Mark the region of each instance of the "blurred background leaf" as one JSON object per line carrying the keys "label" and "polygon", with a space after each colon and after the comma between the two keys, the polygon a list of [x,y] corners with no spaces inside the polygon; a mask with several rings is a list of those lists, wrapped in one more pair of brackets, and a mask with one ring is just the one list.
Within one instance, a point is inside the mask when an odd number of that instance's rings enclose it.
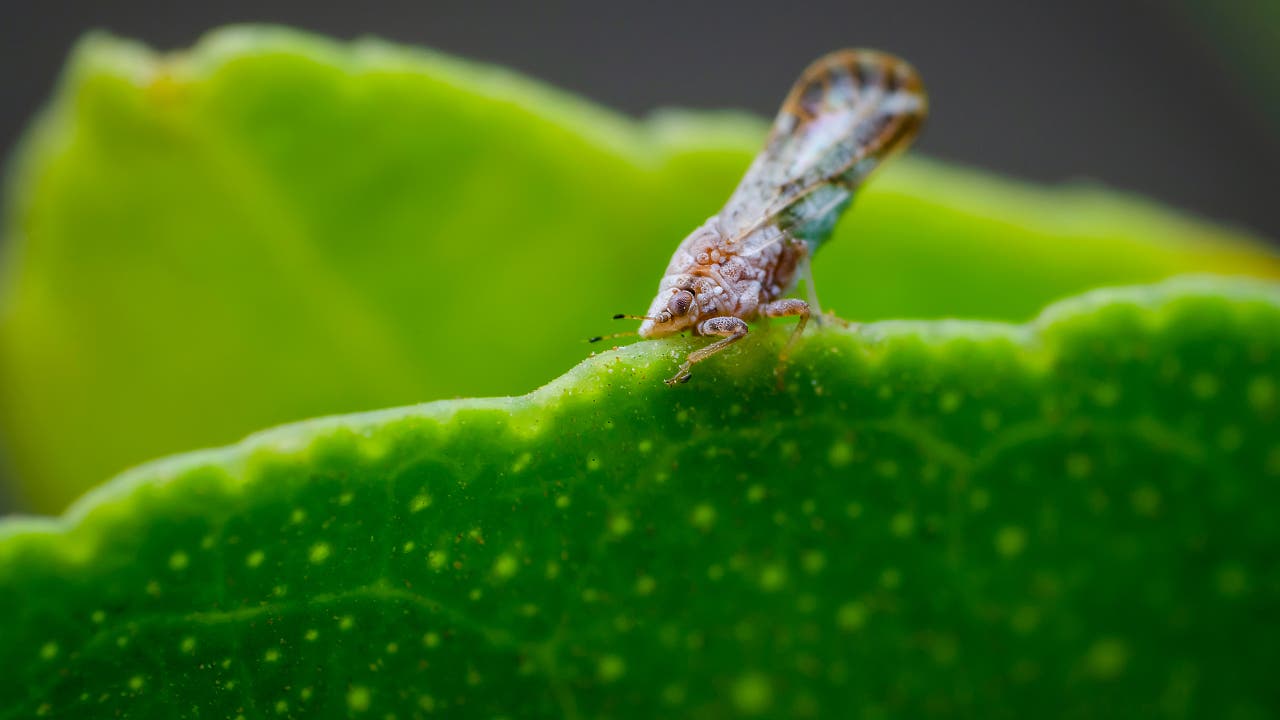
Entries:
{"label": "blurred background leaf", "polygon": [[[157,56],[139,45],[98,35],[80,45],[53,105],[32,130],[9,179],[6,282],[0,292],[0,425],[27,502],[50,512],[116,471],[160,454],[227,442],[258,428],[304,417],[397,405],[444,397],[525,392],[559,373],[588,353],[582,338],[606,329],[610,313],[644,309],[675,242],[720,206],[762,141],[763,123],[741,115],[668,113],[639,124],[508,73],[373,41],[348,46],[281,29],[245,27],[216,32],[190,52]],[[852,319],[949,316],[1025,320],[1052,299],[1100,285],[1151,281],[1184,271],[1280,274],[1275,256],[1237,234],[1088,187],[1045,192],[929,161],[906,159],[874,181],[815,266],[825,305]]]}

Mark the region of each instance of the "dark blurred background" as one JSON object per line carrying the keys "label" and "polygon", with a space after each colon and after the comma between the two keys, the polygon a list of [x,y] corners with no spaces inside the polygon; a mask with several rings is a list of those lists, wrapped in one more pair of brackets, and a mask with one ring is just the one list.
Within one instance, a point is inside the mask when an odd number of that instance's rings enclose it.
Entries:
{"label": "dark blurred background", "polygon": [[11,149],[28,120],[49,94],[68,49],[85,30],[101,28],[164,48],[185,47],[213,26],[249,20],[282,23],[343,38],[371,34],[506,65],[637,116],[659,106],[743,108],[770,115],[801,68],[822,52],[842,46],[871,46],[895,52],[914,62],[926,79],[933,102],[931,123],[918,147],[932,155],[1046,183],[1089,178],[1280,238],[1280,204],[1274,200],[1275,179],[1280,175],[1280,145],[1274,132],[1274,75],[1242,49],[1280,44],[1280,28],[1260,20],[1280,14],[1277,0],[1076,0],[1069,2],[902,0],[824,0],[799,3],[764,0],[616,3],[593,0],[552,0],[536,3],[461,0],[379,3],[241,0],[215,2],[62,0],[9,6],[0,27],[0,68],[4,68],[5,101],[0,108],[0,148]]}
{"label": "dark blurred background", "polygon": [[[743,108],[770,116],[801,68],[823,52],[842,46],[870,46],[898,53],[918,66],[930,90],[933,117],[918,147],[929,155],[1047,183],[1091,179],[1280,239],[1280,204],[1273,196],[1280,173],[1280,96],[1274,76],[1280,45],[1280,0],[1076,0],[1069,2],[902,0],[823,0],[798,3],[775,0],[726,0],[612,3],[595,0],[552,0],[536,3],[460,0],[380,3],[242,0],[213,2],[61,0],[7,5],[0,27],[0,61],[5,101],[0,107],[0,151],[9,156],[24,127],[49,95],[68,50],[83,32],[100,28],[166,49],[186,47],[216,25],[250,21],[282,23],[343,38],[372,34],[514,68],[636,116],[658,107]],[[0,514],[11,504],[0,496]]]}

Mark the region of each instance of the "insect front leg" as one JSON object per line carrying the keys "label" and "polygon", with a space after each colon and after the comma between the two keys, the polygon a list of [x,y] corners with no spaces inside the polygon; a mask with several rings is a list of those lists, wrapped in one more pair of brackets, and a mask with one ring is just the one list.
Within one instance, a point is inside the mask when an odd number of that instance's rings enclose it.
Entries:
{"label": "insect front leg", "polygon": [[775,370],[775,374],[781,384],[783,368],[788,358],[790,353],[805,327],[811,314],[810,307],[807,303],[799,299],[787,298],[768,303],[761,308],[761,313],[767,317],[799,316],[799,320],[779,356],[779,362]]}
{"label": "insect front leg", "polygon": [[691,376],[690,370],[693,365],[710,357],[747,335],[749,328],[746,322],[740,318],[729,316],[720,316],[703,321],[697,328],[699,334],[722,336],[722,339],[689,354],[675,376],[664,381],[669,386],[688,381]]}

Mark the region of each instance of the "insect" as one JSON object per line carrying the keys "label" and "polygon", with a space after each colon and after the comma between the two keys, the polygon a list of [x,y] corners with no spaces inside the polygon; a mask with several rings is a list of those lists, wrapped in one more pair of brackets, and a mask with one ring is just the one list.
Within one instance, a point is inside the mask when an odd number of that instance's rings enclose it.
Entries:
{"label": "insect", "polygon": [[[910,144],[927,115],[927,99],[918,73],[906,62],[886,53],[868,50],[838,50],[817,60],[805,70],[779,109],[767,142],[724,207],[679,243],[648,312],[642,316],[619,314],[614,319],[641,319],[638,336],[654,339],[689,330],[695,335],[720,338],[688,355],[676,374],[665,381],[669,386],[688,381],[693,367],[748,335],[747,319],[798,316],[799,321],[779,357],[779,371],[818,304],[810,271],[810,257],[829,236],[862,181],[881,163]],[[785,297],[804,277],[810,302]]]}

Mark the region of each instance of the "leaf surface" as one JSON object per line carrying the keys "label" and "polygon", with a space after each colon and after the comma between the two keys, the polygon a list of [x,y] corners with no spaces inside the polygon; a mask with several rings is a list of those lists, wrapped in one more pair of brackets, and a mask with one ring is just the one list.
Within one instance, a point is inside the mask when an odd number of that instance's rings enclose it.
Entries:
{"label": "leaf surface", "polygon": [[1055,305],[1028,326],[970,322],[879,323],[853,332],[829,326],[806,336],[780,392],[772,370],[783,332],[761,332],[702,367],[688,386],[662,386],[689,341],[648,342],[602,353],[530,396],[452,401],[302,423],[255,435],[240,444],[147,465],[100,488],[60,519],[0,523],[0,717],[585,717],[891,716],[1264,717],[1280,711],[1272,677],[1280,658],[1275,509],[1280,478],[1280,286],[1208,279],[1094,293]]}
{"label": "leaf surface", "polygon": [[[5,272],[0,287],[0,437],[31,507],[53,512],[105,477],[157,455],[230,442],[260,427],[311,417],[450,397],[528,392],[585,356],[583,338],[609,330],[608,315],[645,308],[676,243],[723,203],[763,141],[763,122],[730,113],[664,113],[631,121],[509,73],[373,41],[342,44],[275,28],[241,27],[215,32],[187,52],[161,54],[100,34],[82,42],[48,111],[35,123],[8,179]],[[1280,276],[1280,261],[1239,233],[1209,226],[1122,196],[1083,186],[1044,191],[924,160],[903,158],[872,182],[815,263],[819,289],[826,306],[851,319],[963,317],[1025,321],[1049,302],[1098,285],[1146,282],[1189,271]]]}

